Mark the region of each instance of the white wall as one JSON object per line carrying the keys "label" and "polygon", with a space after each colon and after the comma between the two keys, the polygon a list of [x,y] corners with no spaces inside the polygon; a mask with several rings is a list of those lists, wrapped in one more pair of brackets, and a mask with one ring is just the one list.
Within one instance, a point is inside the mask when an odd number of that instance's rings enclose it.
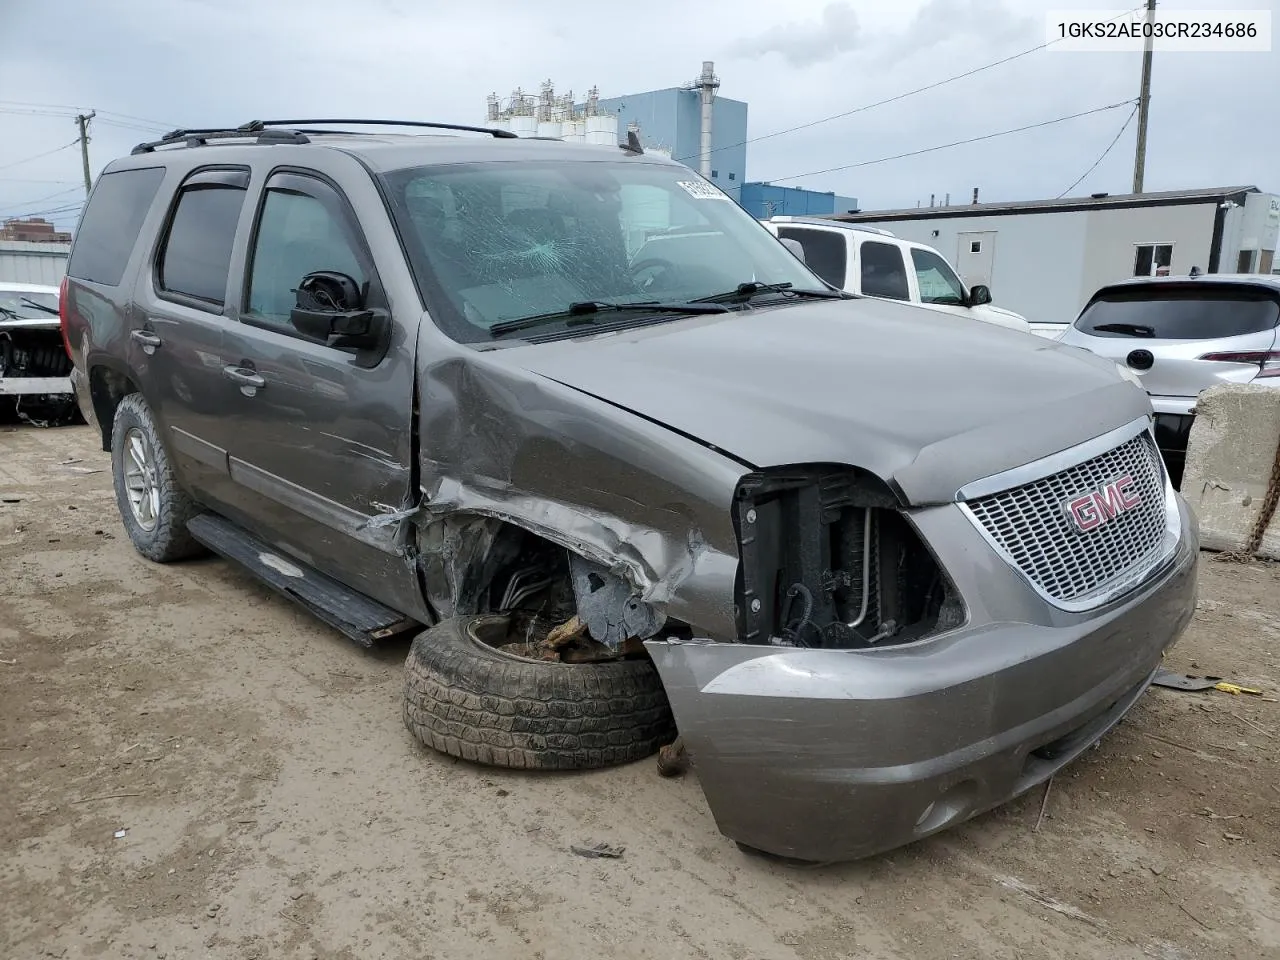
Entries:
{"label": "white wall", "polygon": [[0,241],[0,280],[57,286],[64,277],[70,244]]}
{"label": "white wall", "polygon": [[[1085,299],[1101,287],[1133,276],[1136,244],[1173,244],[1170,274],[1188,274],[1194,265],[1206,274],[1208,270],[1217,202],[1210,202],[1185,205],[1092,210],[1088,214],[1088,224],[1085,240],[1085,264],[1082,278]],[[1229,263],[1226,250],[1218,272],[1234,271],[1234,252]]]}
{"label": "white wall", "polygon": [[[1082,291],[1086,244],[1087,213],[1073,212],[971,217],[954,216],[932,219],[885,221],[858,221],[858,225],[879,226],[902,238],[934,247],[952,264],[957,266],[958,234],[976,231],[995,231],[996,239],[990,286],[994,303],[1023,315],[1031,322],[1070,322],[1076,317],[1086,295]],[[967,284],[974,281],[962,276]]]}

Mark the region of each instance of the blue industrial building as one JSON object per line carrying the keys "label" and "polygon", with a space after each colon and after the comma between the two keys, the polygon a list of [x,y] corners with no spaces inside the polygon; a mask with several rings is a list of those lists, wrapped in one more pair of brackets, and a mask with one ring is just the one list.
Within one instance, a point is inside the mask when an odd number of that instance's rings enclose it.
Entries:
{"label": "blue industrial building", "polygon": [[[674,87],[599,101],[599,112],[616,114],[619,132],[624,138],[630,124],[634,123],[642,145],[647,149],[655,147],[696,170],[699,166],[701,123],[700,90]],[[745,174],[748,106],[745,102],[717,96],[713,103],[711,168],[710,179],[737,201]]]}
{"label": "blue industrial building", "polygon": [[[526,136],[544,136],[599,144],[623,140],[633,128],[645,150],[663,153],[702,173],[755,217],[845,214],[859,211],[856,198],[760,182],[746,182],[748,137],[748,103],[718,95],[719,82],[711,61],[703,61],[701,75],[682,86],[602,99],[593,87],[585,103],[574,103],[571,93],[557,98],[550,80],[542,84],[540,96],[515,90],[505,108],[494,93],[489,96],[486,124]],[[709,163],[703,163],[703,133],[709,134]]]}
{"label": "blue industrial building", "polygon": [[856,198],[839,196],[831,192],[818,192],[795,187],[778,186],[765,182],[750,182],[742,185],[738,199],[740,204],[756,218],[761,219],[779,215],[808,216],[835,214],[846,214],[858,211],[858,202]]}

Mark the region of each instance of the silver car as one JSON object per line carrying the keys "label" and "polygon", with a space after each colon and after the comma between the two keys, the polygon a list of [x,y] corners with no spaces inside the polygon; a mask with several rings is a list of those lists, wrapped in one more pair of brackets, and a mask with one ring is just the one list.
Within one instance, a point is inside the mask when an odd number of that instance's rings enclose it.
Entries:
{"label": "silver car", "polygon": [[1179,484],[1197,396],[1206,388],[1222,383],[1252,383],[1280,388],[1280,346],[1277,329],[1280,318],[1280,276],[1231,274],[1137,279],[1106,286],[1095,293],[1075,321],[1056,339],[1113,360],[1136,373],[1151,399],[1155,415],[1155,434],[1175,484]]}

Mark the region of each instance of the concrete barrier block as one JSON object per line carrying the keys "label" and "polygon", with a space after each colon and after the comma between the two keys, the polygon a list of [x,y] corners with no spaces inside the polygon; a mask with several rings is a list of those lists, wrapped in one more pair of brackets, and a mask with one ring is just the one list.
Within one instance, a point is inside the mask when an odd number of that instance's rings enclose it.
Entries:
{"label": "concrete barrier block", "polygon": [[[1280,441],[1280,387],[1232,384],[1213,387],[1200,394],[1189,438],[1181,492],[1195,512],[1200,524],[1202,548],[1217,551],[1243,550],[1263,505]],[[1269,524],[1256,555],[1280,560],[1280,509]]]}

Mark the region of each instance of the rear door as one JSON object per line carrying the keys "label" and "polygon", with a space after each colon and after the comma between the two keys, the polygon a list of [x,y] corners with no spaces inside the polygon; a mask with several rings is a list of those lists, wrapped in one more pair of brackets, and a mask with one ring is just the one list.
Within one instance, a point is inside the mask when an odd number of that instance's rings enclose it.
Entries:
{"label": "rear door", "polygon": [[[261,534],[316,568],[408,615],[424,616],[414,560],[398,539],[400,524],[382,519],[414,503],[413,474],[414,347],[422,305],[405,299],[393,305],[371,254],[364,226],[334,180],[313,171],[286,169],[271,173],[255,200],[255,211],[243,258],[243,283],[237,291],[237,308],[227,334],[219,389],[226,399],[235,434],[229,440],[230,472],[238,490],[237,511]],[[300,281],[315,271],[336,271],[351,277],[365,294],[365,306],[389,312],[391,320],[381,349],[360,351],[329,346],[297,331],[289,319]],[[361,208],[385,219],[385,209],[363,169]],[[378,226],[389,233],[389,220]]]}
{"label": "rear door", "polygon": [[249,183],[249,169],[236,166],[211,166],[197,169],[185,177],[176,191],[151,254],[150,266],[140,271],[130,311],[129,367],[139,372],[140,387],[157,418],[183,484],[203,499],[219,506],[227,502],[231,488],[226,452],[234,427],[227,419],[220,376],[230,258]]}
{"label": "rear door", "polygon": [[911,290],[908,269],[901,247],[897,244],[875,240],[860,240],[857,245],[857,260],[855,268],[857,280],[857,292],[867,296],[911,302]]}
{"label": "rear door", "polygon": [[1266,356],[1276,348],[1280,293],[1260,286],[1197,280],[1184,283],[1165,283],[1108,288],[1097,293],[1062,340],[1129,366],[1138,373],[1151,397],[1193,398],[1208,387],[1225,382],[1248,383],[1263,375],[1264,381],[1280,374],[1280,355],[1266,365]]}

